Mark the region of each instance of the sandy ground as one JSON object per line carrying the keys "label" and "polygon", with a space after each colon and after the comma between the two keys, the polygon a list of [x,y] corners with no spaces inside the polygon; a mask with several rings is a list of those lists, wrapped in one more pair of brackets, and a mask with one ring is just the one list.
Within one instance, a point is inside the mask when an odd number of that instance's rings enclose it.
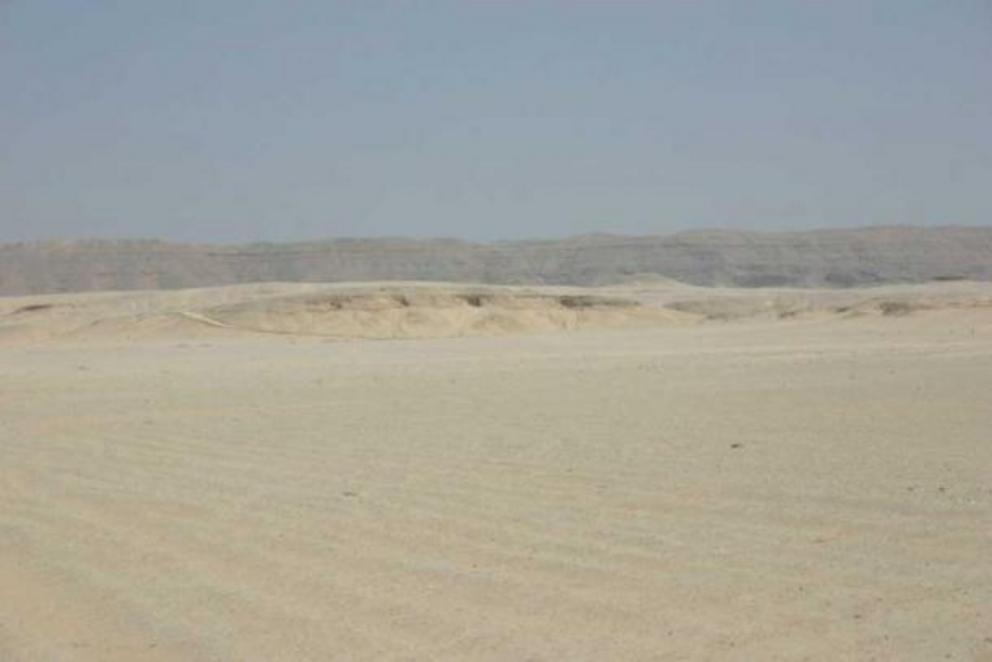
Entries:
{"label": "sandy ground", "polygon": [[[56,315],[59,309],[22,309],[51,299],[0,300],[10,333],[0,347],[0,660],[922,660],[992,660],[992,313],[988,307],[951,305],[873,315],[848,302],[802,314],[762,302],[777,314],[739,316],[740,302],[767,294],[720,292],[733,314],[715,315],[692,294],[644,290],[645,301],[692,300],[682,308],[711,321],[532,334],[411,340],[343,341],[311,335],[240,333],[209,325],[162,325],[138,339],[113,323],[104,334],[46,334],[9,321],[31,314]],[[77,300],[130,311],[191,310],[202,293],[87,295]],[[958,285],[954,293],[989,294],[989,286]]]}

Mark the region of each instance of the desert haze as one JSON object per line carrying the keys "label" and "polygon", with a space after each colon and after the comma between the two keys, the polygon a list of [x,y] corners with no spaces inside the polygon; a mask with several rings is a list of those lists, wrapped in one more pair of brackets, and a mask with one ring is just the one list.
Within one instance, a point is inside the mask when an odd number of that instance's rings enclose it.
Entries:
{"label": "desert haze", "polygon": [[402,283],[314,285],[280,283],[187,290],[0,297],[0,660],[436,660],[992,660],[992,283],[961,282],[845,289],[712,289],[653,279],[600,289]]}

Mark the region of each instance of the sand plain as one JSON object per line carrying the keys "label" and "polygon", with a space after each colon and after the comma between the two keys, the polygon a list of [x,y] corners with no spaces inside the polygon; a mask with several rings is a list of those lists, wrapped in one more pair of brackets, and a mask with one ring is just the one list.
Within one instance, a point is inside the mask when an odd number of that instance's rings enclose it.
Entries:
{"label": "sand plain", "polygon": [[992,660],[992,296],[990,284],[961,283],[862,290],[713,290],[647,282],[608,290],[493,289],[494,310],[463,298],[465,287],[272,285],[166,292],[101,293],[0,299],[0,660]]}

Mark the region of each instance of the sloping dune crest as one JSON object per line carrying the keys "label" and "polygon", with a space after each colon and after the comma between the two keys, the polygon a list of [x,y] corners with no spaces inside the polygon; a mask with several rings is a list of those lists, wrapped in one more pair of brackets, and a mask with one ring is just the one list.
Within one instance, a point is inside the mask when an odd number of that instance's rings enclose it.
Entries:
{"label": "sloping dune crest", "polygon": [[224,327],[271,333],[303,334],[355,338],[417,338],[524,333],[576,329],[653,325],[691,321],[695,316],[666,309],[649,308],[632,299],[583,294],[525,293],[501,290],[473,291],[422,289],[386,289],[376,292],[333,292],[291,296],[220,306],[204,311],[199,320]]}
{"label": "sloping dune crest", "polygon": [[137,338],[231,334],[271,334],[363,339],[437,338],[479,335],[496,335],[586,329],[693,323],[699,315],[645,304],[632,297],[552,288],[495,288],[417,285],[383,286],[372,285],[338,286],[276,285],[231,287],[189,291],[41,297],[10,300],[0,310],[0,340],[86,339]]}
{"label": "sloping dune crest", "polygon": [[964,282],[843,289],[790,289],[708,288],[663,281],[606,288],[520,287],[416,283],[383,284],[379,283],[329,285],[277,283],[183,290],[69,294],[0,299],[0,344],[65,340],[71,341],[217,337],[235,335],[282,335],[336,339],[421,339],[681,325],[740,320],[807,320],[834,317],[845,319],[867,316],[897,317],[951,309],[992,310],[992,284]]}

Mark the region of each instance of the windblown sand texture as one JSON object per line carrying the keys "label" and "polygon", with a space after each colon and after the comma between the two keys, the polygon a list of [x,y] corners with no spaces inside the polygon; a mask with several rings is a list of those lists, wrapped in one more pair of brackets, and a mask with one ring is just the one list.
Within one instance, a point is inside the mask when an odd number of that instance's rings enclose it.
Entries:
{"label": "windblown sand texture", "polygon": [[213,289],[0,298],[0,661],[265,660],[992,660],[992,285],[966,282],[850,290],[716,290],[659,282],[596,290],[415,284],[242,286]]}

